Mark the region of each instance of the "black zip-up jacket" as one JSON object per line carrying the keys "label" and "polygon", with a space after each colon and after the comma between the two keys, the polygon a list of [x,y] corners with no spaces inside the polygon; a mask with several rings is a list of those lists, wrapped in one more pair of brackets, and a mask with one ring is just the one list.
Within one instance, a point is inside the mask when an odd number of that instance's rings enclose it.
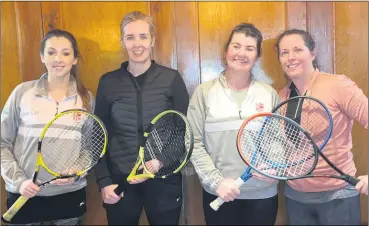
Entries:
{"label": "black zip-up jacket", "polygon": [[135,78],[127,69],[128,62],[122,63],[120,68],[114,71],[104,74],[100,79],[96,96],[95,114],[102,120],[107,129],[109,140],[106,154],[95,167],[95,174],[97,183],[100,189],[104,187],[112,184],[112,177],[129,174],[136,161],[138,156],[139,144],[143,136],[143,132],[155,116],[165,110],[178,110],[186,115],[189,102],[189,96],[184,82],[178,71],[159,65],[154,60],[148,70]]}

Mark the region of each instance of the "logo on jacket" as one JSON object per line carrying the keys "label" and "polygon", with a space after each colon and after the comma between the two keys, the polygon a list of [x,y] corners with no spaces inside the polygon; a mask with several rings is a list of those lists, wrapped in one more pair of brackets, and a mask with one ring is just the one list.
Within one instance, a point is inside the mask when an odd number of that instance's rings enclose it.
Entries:
{"label": "logo on jacket", "polygon": [[256,111],[261,112],[264,110],[264,104],[262,103],[256,103]]}

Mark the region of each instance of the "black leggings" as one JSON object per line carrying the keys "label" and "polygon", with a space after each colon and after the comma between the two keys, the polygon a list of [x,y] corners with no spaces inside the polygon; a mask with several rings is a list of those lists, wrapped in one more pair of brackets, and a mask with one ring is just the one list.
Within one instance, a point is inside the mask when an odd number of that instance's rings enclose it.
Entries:
{"label": "black leggings", "polygon": [[[140,217],[144,206],[149,225],[178,225],[182,206],[182,177],[180,174],[171,176],[165,179],[150,179],[140,184],[131,185],[126,183],[124,186],[125,187],[124,196],[120,201],[113,205],[104,203],[103,205],[106,210],[108,223],[110,225],[138,225]],[[122,177],[118,179],[122,180]]]}
{"label": "black leggings", "polygon": [[278,207],[278,195],[270,198],[262,199],[237,199],[231,202],[224,203],[218,210],[219,211],[215,211],[208,205],[217,197],[203,190],[203,206],[206,224],[207,225],[275,225],[275,223]]}

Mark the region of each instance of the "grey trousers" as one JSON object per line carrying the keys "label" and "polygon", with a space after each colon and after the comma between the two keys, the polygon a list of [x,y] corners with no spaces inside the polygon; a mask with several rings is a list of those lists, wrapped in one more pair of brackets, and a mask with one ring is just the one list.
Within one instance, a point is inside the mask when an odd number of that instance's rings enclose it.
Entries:
{"label": "grey trousers", "polygon": [[313,204],[309,204],[301,203],[286,197],[286,205],[289,225],[361,225],[360,200],[360,195],[355,195],[357,196],[341,199],[336,199],[326,203]]}

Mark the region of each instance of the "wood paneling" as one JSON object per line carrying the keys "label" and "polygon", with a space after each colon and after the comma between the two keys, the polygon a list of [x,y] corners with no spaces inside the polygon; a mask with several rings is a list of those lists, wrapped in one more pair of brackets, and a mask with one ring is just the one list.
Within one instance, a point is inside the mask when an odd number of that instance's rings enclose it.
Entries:
{"label": "wood paneling", "polygon": [[334,73],[334,23],[333,2],[307,2],[307,30],[313,37],[316,43],[317,60],[320,70],[330,73]]}
{"label": "wood paneling", "polygon": [[286,2],[286,28],[288,29],[292,29],[294,28],[299,29],[306,30],[306,19],[307,21],[306,14],[306,6],[307,2],[298,2],[292,1],[294,2]]}
{"label": "wood paneling", "polygon": [[153,17],[154,23],[156,26],[156,34],[157,32],[156,42],[154,48],[154,58],[156,62],[165,66],[177,69],[176,41],[175,23],[176,17],[175,15],[174,2],[150,2],[150,15]]}
{"label": "wood paneling", "polygon": [[177,68],[182,75],[187,87],[189,94],[191,95],[196,87],[200,82],[200,65],[199,46],[198,3],[196,2],[175,2],[175,13],[176,17],[175,24],[177,56]]}
{"label": "wood paneling", "polygon": [[[338,74],[343,74],[355,81],[367,96],[368,94],[368,2],[335,2],[335,37],[336,59],[336,70]],[[353,148],[354,158],[358,171],[356,175],[363,175],[368,174],[368,131],[356,122],[354,125],[352,134],[353,138]],[[361,204],[362,222],[367,225],[368,219],[368,197],[363,195],[361,197]]]}
{"label": "wood paneling", "polygon": [[43,36],[41,14],[41,7],[40,2],[15,2],[15,10],[17,25],[17,38],[18,42],[19,62],[20,74],[23,81],[27,81],[39,78],[44,70],[43,71],[43,66],[40,60],[40,42]]}
{"label": "wood paneling", "polygon": [[15,11],[15,2],[2,2],[1,5],[1,109],[2,109],[6,101],[13,90],[22,80],[20,75],[19,60],[18,50],[17,33],[17,27]]}
{"label": "wood paneling", "polygon": [[[262,56],[261,60],[263,68],[274,81],[273,87],[278,90],[286,83],[274,48],[275,37],[286,28],[298,28],[310,31],[317,43],[318,62],[323,71],[345,74],[354,80],[367,95],[368,21],[367,3],[336,2],[293,2],[85,2],[9,2],[1,3],[1,30],[2,34],[1,45],[1,56],[2,106],[15,86],[23,81],[38,78],[43,70],[39,55],[39,46],[42,35],[54,27],[69,30],[77,39],[82,57],[78,64],[81,78],[85,85],[95,94],[100,75],[119,67],[122,61],[127,60],[127,56],[120,43],[120,22],[125,13],[136,10],[152,15],[157,29],[156,43],[153,56],[159,64],[178,69],[182,76],[191,95],[197,85],[214,78],[223,70],[222,60],[224,56],[224,46],[232,29],[241,22],[251,22],[263,32]],[[184,172],[184,203],[181,224],[199,225],[204,223],[202,204],[202,188],[190,163]],[[84,223],[90,225],[106,225],[106,215],[93,173],[88,178],[88,209]],[[356,124],[353,131],[354,153],[359,175],[367,172],[367,131]],[[276,223],[282,225],[286,223],[285,207],[283,193],[283,184],[281,181],[279,199],[280,206]],[[363,222],[367,222],[367,196],[362,196],[362,208]],[[148,224],[144,213],[140,220],[140,224]],[[5,193],[2,188],[2,198]]]}

